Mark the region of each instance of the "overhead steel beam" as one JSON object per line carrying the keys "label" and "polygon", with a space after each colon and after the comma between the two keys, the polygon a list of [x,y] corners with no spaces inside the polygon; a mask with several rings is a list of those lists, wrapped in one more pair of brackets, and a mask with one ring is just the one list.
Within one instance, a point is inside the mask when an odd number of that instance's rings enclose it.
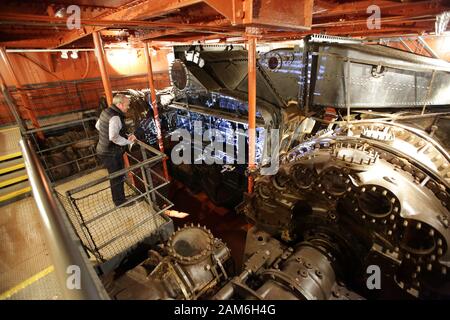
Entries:
{"label": "overhead steel beam", "polygon": [[[161,20],[157,22],[164,23],[178,23],[189,28],[170,27],[169,29],[159,30],[150,32],[143,35],[139,37],[139,40],[144,41],[149,39],[153,39],[161,37],[175,35],[183,32],[190,31],[202,32],[203,30],[211,32],[223,29],[224,33],[233,32],[238,32],[230,28],[230,22],[225,19],[215,19],[198,25],[185,24],[180,21],[169,21]],[[212,28],[212,30],[208,30],[208,28]]]}
{"label": "overhead steel beam", "polygon": [[261,0],[257,2],[250,0],[244,0],[243,4],[244,8],[244,12],[243,23],[246,25],[259,26],[278,27],[302,30],[309,30],[312,24],[313,0],[287,0],[283,1]]}
{"label": "overhead steel beam", "polygon": [[147,33],[140,37],[139,36],[139,40],[143,41],[151,39],[155,39],[160,37],[169,36],[185,32],[185,30],[181,29],[168,29],[166,30],[154,31]]}
{"label": "overhead steel beam", "polygon": [[25,39],[10,41],[11,40],[6,41],[2,41],[0,42],[0,46],[8,48],[14,47],[19,48],[49,48],[55,45],[55,41],[51,39],[47,38],[39,38],[35,39]]}
{"label": "overhead steel beam", "polygon": [[156,39],[156,41],[160,41],[162,42],[166,41],[171,42],[176,42],[187,43],[193,41],[198,41],[203,42],[201,41],[220,39],[218,40],[224,39],[228,36],[216,34],[209,35],[205,34],[199,34],[197,35],[188,35],[181,37],[167,37],[160,39]]}
{"label": "overhead steel beam", "polygon": [[[156,23],[152,24],[145,21],[129,21],[132,20],[147,19],[151,17],[158,16],[165,14],[186,6],[201,2],[201,0],[182,0],[176,1],[172,0],[167,2],[159,1],[134,1],[130,4],[128,4],[117,9],[109,10],[108,13],[104,13],[92,19],[80,19],[81,27],[72,31],[68,30],[60,33],[56,37],[48,39],[49,38],[41,39],[46,41],[45,47],[56,48],[69,44],[91,34],[95,31],[99,31],[111,26],[143,25],[152,26],[158,25],[163,26],[165,25]],[[0,21],[8,21],[29,24],[32,22],[44,22],[56,24],[66,25],[66,19],[54,17],[22,14],[0,14]],[[37,43],[39,48],[45,45]]]}
{"label": "overhead steel beam", "polygon": [[326,11],[318,13],[314,16],[318,18],[327,17],[350,14],[354,15],[357,14],[367,14],[367,8],[372,5],[377,5],[382,11],[382,16],[391,15],[397,13],[402,16],[415,15],[419,13],[423,15],[427,14],[440,12],[445,10],[445,7],[438,1],[403,2],[389,1],[382,0],[376,1],[368,0],[366,1],[359,1],[343,3],[336,7]]}
{"label": "overhead steel beam", "polygon": [[401,37],[399,39],[401,43],[405,48],[411,52],[413,52],[413,51]]}
{"label": "overhead steel beam", "polygon": [[[404,16],[388,17],[380,17],[380,24],[399,23],[410,23],[431,22],[435,22],[436,18],[433,16],[427,16],[419,15],[421,16],[402,17]],[[357,19],[359,20],[352,19],[354,20],[342,21],[336,21],[321,23],[313,23],[312,28],[328,27],[345,26],[362,25],[367,26],[367,19]]]}
{"label": "overhead steel beam", "polygon": [[[178,9],[201,2],[201,0],[171,0],[167,1],[134,1],[131,3],[114,10],[110,12],[97,17],[95,19],[104,20],[124,20],[145,19],[166,14]],[[63,46],[73,42],[94,32],[105,28],[103,27],[97,27],[93,26],[91,27],[86,27],[79,30],[75,30],[61,37],[58,41],[57,47]]]}
{"label": "overhead steel beam", "polygon": [[205,0],[205,3],[211,7],[229,20],[233,26],[234,25],[241,24],[243,20],[244,15],[244,11],[243,6],[244,1],[240,0]]}
{"label": "overhead steel beam", "polygon": [[419,36],[417,39],[423,46],[428,53],[434,58],[436,58],[440,59],[440,57],[429,45],[423,38]]}
{"label": "overhead steel beam", "polygon": [[[222,19],[209,21],[208,23],[204,23],[190,24],[182,22],[163,21],[143,21],[132,19],[128,20],[92,19],[80,19],[80,25],[86,28],[90,26],[94,26],[102,28],[118,28],[135,27],[152,29],[155,28],[178,28],[188,30],[196,29],[218,31],[228,30],[233,31],[234,29],[224,24],[216,24],[217,21],[223,21]],[[18,14],[14,15],[8,14],[0,14],[0,24],[34,25],[52,27],[59,26],[57,27],[65,26],[66,22],[64,18],[51,17],[25,14]]]}
{"label": "overhead steel beam", "polygon": [[333,1],[319,0],[314,0],[314,5],[329,10],[337,7],[339,4]]}

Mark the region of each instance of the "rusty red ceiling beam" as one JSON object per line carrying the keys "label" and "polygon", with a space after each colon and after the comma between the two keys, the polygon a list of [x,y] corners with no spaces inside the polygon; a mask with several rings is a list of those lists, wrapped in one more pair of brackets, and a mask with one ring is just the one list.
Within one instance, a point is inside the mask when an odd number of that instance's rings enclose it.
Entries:
{"label": "rusty red ceiling beam", "polygon": [[[168,28],[170,29],[152,31],[139,36],[139,40],[144,41],[157,38],[164,36],[168,36],[178,34],[186,31],[186,29],[172,28]],[[208,21],[199,24],[204,27],[199,30],[206,30],[211,29],[208,27],[217,27],[217,30],[223,30],[223,31],[227,30],[233,32],[237,32],[236,28],[229,28],[230,24],[228,20],[222,19],[216,19]],[[157,22],[163,23],[170,22],[183,24],[184,25],[188,25],[179,20],[178,21],[168,20],[160,20]],[[192,31],[193,28],[189,28],[189,31]],[[191,26],[194,24],[188,24]]]}
{"label": "rusty red ceiling beam", "polygon": [[408,2],[389,1],[381,0],[375,1],[369,0],[371,1],[358,1],[340,4],[336,7],[324,12],[316,13],[315,18],[339,16],[340,15],[350,15],[367,14],[367,8],[372,5],[377,5],[381,10],[381,15],[384,16],[393,14],[402,15],[404,16],[410,14],[416,15],[419,14],[429,14],[429,12],[440,12],[448,8],[448,5],[444,5],[446,1],[430,1]]}
{"label": "rusty red ceiling beam", "polygon": [[13,48],[11,47],[20,48],[51,48],[54,43],[54,41],[45,37],[43,38],[24,39],[18,40],[12,40],[2,41],[0,42],[0,46],[2,46],[8,48]]}
{"label": "rusty red ceiling beam", "polygon": [[[201,2],[201,0],[179,0],[157,1],[133,1],[123,6],[96,17],[95,18],[99,20],[122,20],[126,19],[131,20],[147,19],[152,17],[166,14],[175,10]],[[63,35],[57,39],[57,45],[54,47],[60,47],[71,43],[74,41],[91,34],[95,31],[98,31],[106,27],[94,26],[88,26],[79,30],[75,30]]]}
{"label": "rusty red ceiling beam", "polygon": [[[139,26],[145,25],[145,22],[129,21],[130,20],[137,20],[160,16],[181,8],[187,7],[202,2],[214,9],[233,23],[255,24],[259,25],[285,27],[296,29],[308,29],[312,20],[312,0],[296,0],[284,1],[276,4],[272,1],[268,0],[261,0],[261,5],[258,7],[254,7],[254,2],[249,0],[170,0],[168,1],[135,1],[131,3],[114,10],[111,10],[98,16],[93,19],[82,19],[83,27],[74,31],[62,32],[55,37],[53,47],[58,47],[63,46],[88,35],[95,31],[101,30],[107,27],[123,25],[128,26],[132,25]],[[29,24],[33,22],[50,22],[63,24],[66,20],[47,16],[11,15],[2,15],[2,20],[13,21],[21,23]],[[201,29],[201,26],[193,25],[189,28],[197,28]],[[297,10],[300,14],[292,15],[293,10]],[[181,26],[171,25],[175,28],[185,29]],[[220,30],[215,30],[210,26],[213,31],[222,31]],[[164,26],[171,26],[167,24]]]}
{"label": "rusty red ceiling beam", "polygon": [[339,4],[333,1],[319,0],[314,0],[314,6],[317,6],[323,9],[327,9],[328,10],[333,9],[339,5]]}
{"label": "rusty red ceiling beam", "polygon": [[[192,24],[168,22],[149,21],[129,20],[107,20],[85,19],[81,19],[80,21],[82,28],[80,29],[85,29],[93,26],[97,28],[103,29],[108,27],[112,27],[116,28],[120,27],[124,28],[128,27],[145,28],[176,28],[180,30],[193,30],[193,29],[209,31],[214,31],[228,33],[233,33],[235,29],[224,26],[217,26],[213,24]],[[28,15],[16,14],[18,15],[2,14],[0,12],[0,20],[3,24],[7,23],[14,24],[32,25],[34,24],[42,26],[44,25],[49,27],[56,26],[65,25],[66,21],[64,18],[60,18],[44,16]]]}
{"label": "rusty red ceiling beam", "polygon": [[[51,38],[34,35],[30,35],[30,43],[24,40],[19,44],[23,47],[58,47],[84,37],[94,31],[112,27],[149,29],[156,30],[137,38],[142,40],[158,38],[158,41],[192,41],[192,39],[209,39],[239,36],[243,34],[243,27],[247,24],[270,28],[277,27],[289,32],[294,31],[292,27],[301,26],[293,34],[297,36],[322,31],[331,34],[355,30],[354,25],[366,25],[367,6],[375,3],[381,8],[382,16],[382,23],[397,21],[399,30],[407,30],[401,24],[412,22],[421,23],[415,27],[410,27],[410,31],[420,30],[427,31],[433,30],[431,20],[435,14],[448,10],[443,1],[398,2],[394,1],[362,1],[339,4],[333,1],[320,0],[315,2],[316,6],[329,8],[325,11],[321,11],[314,15],[314,25],[312,22],[313,0],[290,0],[282,1],[260,0],[255,8],[253,0],[180,0],[158,1],[139,1],[131,2],[116,9],[110,10],[92,19],[82,19],[82,26],[80,30],[59,32],[56,37]],[[0,20],[9,19],[10,24],[46,24],[50,26],[60,25],[65,26],[65,19],[60,19],[53,17],[29,15],[0,15]],[[149,22],[138,20],[152,17],[158,17],[181,9],[172,18]],[[358,33],[376,34],[396,30],[390,27],[383,31],[358,29]],[[222,22],[219,26],[214,23],[202,23],[207,19],[214,19],[214,12],[218,12],[216,17],[223,16]],[[206,19],[195,24],[183,24],[184,19],[190,20],[193,16],[196,21],[202,17]],[[3,41],[0,45],[18,47],[17,43],[13,41]],[[413,22],[417,15],[430,16]],[[186,32],[194,30],[200,34],[194,35]],[[182,20],[177,23],[170,22],[173,18]],[[312,25],[313,31],[304,32]],[[180,39],[176,34],[180,34],[185,39]],[[206,4],[199,6],[192,6],[200,3]],[[217,33],[210,36],[211,32]],[[346,26],[350,28],[340,28]]]}

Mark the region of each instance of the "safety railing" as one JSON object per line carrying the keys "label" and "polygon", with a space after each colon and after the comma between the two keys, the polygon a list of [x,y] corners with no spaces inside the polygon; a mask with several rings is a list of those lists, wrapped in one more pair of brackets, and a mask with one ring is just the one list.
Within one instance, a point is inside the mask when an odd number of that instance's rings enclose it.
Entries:
{"label": "safety railing", "polygon": [[[163,176],[159,167],[165,155],[158,150],[140,141],[136,142],[124,155],[127,161],[124,169],[110,174],[103,168],[102,163],[95,150],[98,139],[95,123],[98,118],[90,117],[73,121],[51,125],[26,131],[24,137],[29,150],[33,155],[33,160],[40,170],[32,187],[37,190],[35,198],[43,189],[52,195],[52,205],[66,214],[57,214],[64,217],[73,235],[79,238],[90,261],[99,265],[109,261],[117,261],[116,256],[120,259],[131,249],[148,238],[164,240],[173,227],[171,221],[163,212],[174,205],[163,194],[161,189],[169,183]],[[123,184],[127,201],[117,207],[112,200],[111,187],[115,180]],[[55,240],[54,231],[49,229],[49,237],[56,255],[65,250],[68,241]],[[44,220],[50,214],[46,206],[39,206]],[[46,139],[39,139],[37,133],[41,131]],[[60,233],[65,234],[67,230],[61,228]],[[45,180],[47,185],[39,184]]]}
{"label": "safety railing", "polygon": [[[96,117],[87,117],[87,118],[60,123],[26,131],[26,135],[32,142],[38,156],[41,161],[46,173],[53,184],[62,180],[66,180],[79,173],[86,173],[86,171],[96,169],[100,164],[95,151],[96,144],[98,140],[98,133],[95,127]],[[37,133],[42,132],[46,138],[43,140],[38,138]]]}
{"label": "safety railing", "polygon": [[[65,299],[109,299],[105,291],[93,268],[76,238],[65,215],[62,213],[62,209],[56,200],[49,181],[46,175],[42,165],[30,141],[25,137],[20,142],[20,144],[34,198],[38,207],[46,236],[49,249],[57,278],[59,282],[59,286]],[[76,280],[71,283],[69,276]],[[68,283],[76,284],[68,287]],[[75,277],[79,277],[78,281]]]}
{"label": "safety railing", "polygon": [[[77,233],[89,252],[100,263],[107,261],[129,249],[150,235],[155,234],[170,221],[162,212],[174,205],[158,191],[169,183],[165,178],[153,168],[162,162],[165,155],[145,143],[138,142],[136,147],[138,152],[126,152],[130,166],[109,175],[105,169],[99,169],[90,173],[54,186],[59,198],[63,204]],[[126,201],[118,206],[114,204],[111,190],[114,184],[123,184]]]}

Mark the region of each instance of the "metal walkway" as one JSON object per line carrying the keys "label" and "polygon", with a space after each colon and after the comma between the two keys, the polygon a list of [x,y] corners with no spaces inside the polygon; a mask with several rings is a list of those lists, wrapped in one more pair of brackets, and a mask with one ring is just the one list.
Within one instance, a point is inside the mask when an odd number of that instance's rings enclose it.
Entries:
{"label": "metal walkway", "polygon": [[31,196],[0,207],[0,299],[58,299],[61,295],[55,276],[51,260],[46,245],[38,210],[34,200]]}
{"label": "metal walkway", "polygon": [[0,130],[0,300],[7,299],[58,299],[61,295],[46,245],[38,210],[33,197],[29,195],[31,191],[19,143],[21,136],[19,127],[11,127]]}
{"label": "metal walkway", "polygon": [[[98,250],[102,257],[106,260],[110,259],[134,245],[138,241],[155,232],[166,222],[162,216],[156,214],[155,210],[145,201],[141,201],[132,205],[133,206],[116,209],[111,197],[110,182],[108,180],[76,193],[78,213],[89,228],[92,241],[99,245]],[[108,172],[104,169],[99,169],[86,175],[83,175],[56,186],[55,189],[60,196],[61,201],[67,191],[108,176]],[[63,200],[62,203],[72,222],[79,236],[85,244],[89,244],[89,239],[86,238],[84,233],[75,216],[73,205],[68,201]],[[135,197],[139,195],[125,183],[125,195]],[[118,241],[113,241],[113,236],[122,234],[125,235]],[[103,215],[106,212],[112,212],[109,214]],[[148,218],[154,216],[153,220]],[[140,226],[136,228],[132,227]]]}

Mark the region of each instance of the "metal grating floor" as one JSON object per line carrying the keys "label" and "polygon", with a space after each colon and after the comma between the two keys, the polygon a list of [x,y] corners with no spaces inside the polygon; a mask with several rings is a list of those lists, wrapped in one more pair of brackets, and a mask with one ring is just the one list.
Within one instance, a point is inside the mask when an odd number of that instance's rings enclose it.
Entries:
{"label": "metal grating floor", "polygon": [[[108,260],[146,238],[153,233],[166,222],[160,215],[155,215],[155,210],[145,201],[141,201],[131,206],[117,209],[108,214],[101,216],[105,212],[115,208],[111,195],[109,181],[103,182],[73,195],[79,210],[85,222],[92,220],[92,222],[87,223],[92,239],[92,241],[89,236],[81,227],[79,221],[77,221],[77,214],[66,195],[66,192],[94,180],[107,176],[107,171],[104,169],[100,169],[93,172],[60,184],[55,187],[61,201],[67,212],[70,219],[82,241],[88,246],[91,247],[90,243],[94,242],[104,260]],[[125,192],[126,196],[135,195],[134,191],[125,184]],[[119,235],[123,236],[114,241],[112,240]],[[131,229],[135,226],[139,226],[133,229]]]}
{"label": "metal grating floor", "polygon": [[44,118],[40,118],[39,121],[40,126],[46,126],[60,123],[65,122],[82,119],[83,117],[83,113],[81,112],[72,112],[70,113],[64,114],[62,115],[52,116]]}
{"label": "metal grating floor", "polygon": [[62,299],[62,294],[59,287],[57,277],[54,271],[32,283],[26,287],[14,294],[8,299],[12,300],[58,300]]}
{"label": "metal grating floor", "polygon": [[[0,207],[0,294],[3,298],[20,299],[52,299],[59,296],[58,285],[53,272],[36,281],[30,280],[37,274],[48,268],[52,263],[45,242],[45,236],[43,232],[37,207],[32,197],[28,197]],[[22,288],[15,290],[14,288]]]}

